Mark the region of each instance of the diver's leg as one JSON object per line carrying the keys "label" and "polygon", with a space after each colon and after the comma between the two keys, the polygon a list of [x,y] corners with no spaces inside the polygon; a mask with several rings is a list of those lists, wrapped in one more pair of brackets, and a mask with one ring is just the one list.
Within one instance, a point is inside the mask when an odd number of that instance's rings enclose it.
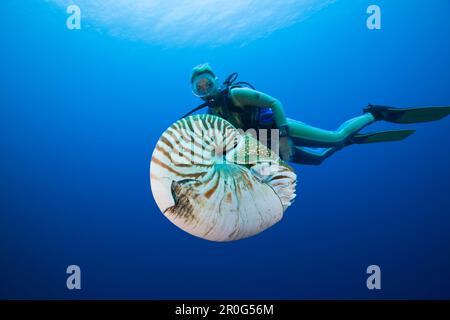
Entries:
{"label": "diver's leg", "polygon": [[328,148],[320,152],[305,148],[299,147],[294,147],[294,155],[292,159],[292,162],[300,164],[311,165],[319,165],[326,159],[335,153],[340,148]]}
{"label": "diver's leg", "polygon": [[308,125],[299,121],[288,118],[289,135],[297,146],[322,147],[326,148],[331,147],[343,147],[348,139],[350,137],[368,125],[374,122],[374,118],[372,114],[366,113],[362,115],[349,120],[340,126],[337,130],[333,131],[326,130]]}

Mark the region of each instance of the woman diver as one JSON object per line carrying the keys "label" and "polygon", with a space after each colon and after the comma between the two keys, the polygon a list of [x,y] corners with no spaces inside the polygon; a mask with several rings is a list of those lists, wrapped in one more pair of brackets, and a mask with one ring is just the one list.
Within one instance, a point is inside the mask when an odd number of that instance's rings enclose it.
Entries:
{"label": "woman diver", "polygon": [[[250,84],[243,82],[236,82],[237,73],[230,75],[221,87],[215,74],[209,64],[202,64],[193,68],[191,76],[192,92],[206,102],[189,112],[186,116],[204,107],[208,107],[210,114],[218,116],[228,121],[237,128],[244,130],[252,129],[279,129],[279,155],[283,160],[303,164],[318,165],[335,152],[348,145],[377,142],[395,141],[402,140],[416,131],[412,130],[387,131],[364,134],[357,134],[360,130],[372,123],[380,120],[397,123],[411,123],[431,121],[442,119],[450,113],[450,107],[408,108],[398,108],[369,105],[363,109],[363,114],[347,121],[334,131],[317,128],[296,120],[286,118],[283,107],[280,101],[264,93],[255,90]],[[326,148],[322,151],[316,151],[309,148]]]}

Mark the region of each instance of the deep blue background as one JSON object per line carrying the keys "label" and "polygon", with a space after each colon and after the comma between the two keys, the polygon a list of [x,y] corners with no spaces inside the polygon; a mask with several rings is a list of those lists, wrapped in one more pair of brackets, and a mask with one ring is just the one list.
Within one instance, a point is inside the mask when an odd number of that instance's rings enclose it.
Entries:
{"label": "deep blue background", "polygon": [[[151,153],[160,134],[176,119],[199,102],[190,93],[189,74],[192,66],[208,60],[223,78],[233,71],[283,102],[288,116],[323,128],[334,129],[348,118],[358,115],[368,102],[401,106],[450,105],[450,2],[446,0],[422,1],[339,1],[303,22],[242,47],[235,44],[214,48],[203,47],[175,49],[115,38],[84,23],[82,31],[68,31],[65,26],[65,9],[38,1],[0,1],[0,298],[403,298],[450,298],[450,119],[434,123],[405,126],[377,124],[370,129],[417,128],[417,133],[402,143],[354,146],[340,152],[319,167],[295,166],[299,176],[298,199],[279,224],[255,237],[232,243],[213,243],[193,237],[172,225],[159,211],[151,195],[148,170]],[[77,263],[82,268],[82,291],[70,291],[65,288],[66,266]],[[379,4],[383,10],[382,31],[369,31],[365,25],[367,5]],[[366,266],[377,263],[382,268],[382,290],[374,292],[366,289]]]}

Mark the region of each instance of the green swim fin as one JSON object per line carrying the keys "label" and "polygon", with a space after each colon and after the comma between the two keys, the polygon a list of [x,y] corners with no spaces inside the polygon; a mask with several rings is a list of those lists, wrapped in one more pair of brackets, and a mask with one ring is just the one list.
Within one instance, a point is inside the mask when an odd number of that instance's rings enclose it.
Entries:
{"label": "green swim fin", "polygon": [[450,114],[450,106],[446,106],[411,108],[399,108],[384,106],[373,105],[369,104],[363,111],[372,113],[376,120],[382,120],[395,123],[407,124],[410,123],[426,122],[439,120],[444,118]]}
{"label": "green swim fin", "polygon": [[363,134],[357,134],[352,137],[350,143],[357,144],[362,144],[380,142],[400,141],[405,139],[415,132],[415,130],[401,130],[397,131],[385,131],[375,132]]}

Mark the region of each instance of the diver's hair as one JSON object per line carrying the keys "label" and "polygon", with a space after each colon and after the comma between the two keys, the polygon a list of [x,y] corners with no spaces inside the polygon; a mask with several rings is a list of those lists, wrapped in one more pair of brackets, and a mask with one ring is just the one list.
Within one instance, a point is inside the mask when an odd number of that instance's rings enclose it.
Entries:
{"label": "diver's hair", "polygon": [[204,73],[208,73],[212,75],[213,77],[217,77],[216,76],[211,67],[209,64],[210,63],[204,63],[194,67],[192,70],[191,77],[191,84],[193,80],[196,76],[197,76]]}

